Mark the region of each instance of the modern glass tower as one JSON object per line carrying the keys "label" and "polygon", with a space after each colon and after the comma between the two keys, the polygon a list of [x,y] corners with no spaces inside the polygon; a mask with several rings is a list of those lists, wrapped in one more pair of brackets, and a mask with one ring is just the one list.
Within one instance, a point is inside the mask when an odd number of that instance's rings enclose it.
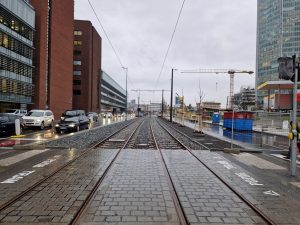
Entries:
{"label": "modern glass tower", "polygon": [[[267,81],[278,80],[278,66],[277,59],[282,56],[291,56],[295,54],[300,56],[300,0],[258,0],[257,21],[257,42],[256,65],[256,88],[261,84]],[[258,108],[263,105],[263,98],[268,93],[261,91],[256,92]]]}
{"label": "modern glass tower", "polygon": [[32,104],[33,86],[33,42],[35,22],[35,12],[32,6],[25,0],[0,0],[0,112],[10,108],[26,108],[27,104]]}

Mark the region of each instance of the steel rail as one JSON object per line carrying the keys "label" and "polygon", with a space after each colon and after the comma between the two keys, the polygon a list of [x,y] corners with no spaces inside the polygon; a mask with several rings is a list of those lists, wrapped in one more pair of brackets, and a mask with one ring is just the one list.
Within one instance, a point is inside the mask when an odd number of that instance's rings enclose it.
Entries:
{"label": "steel rail", "polygon": [[83,214],[86,208],[94,196],[98,189],[101,184],[114,163],[120,154],[120,153],[127,145],[132,137],[138,129],[144,122],[144,119],[133,131],[128,138],[125,143],[118,151],[110,163],[106,168],[101,176],[96,183],[91,191],[88,195],[84,202],[81,206],[79,210],[74,216],[71,222],[70,221],[70,225],[74,225],[78,223],[82,214]]}
{"label": "steel rail", "polygon": [[9,200],[5,203],[3,203],[0,207],[0,211],[2,211],[23,197],[31,191],[61,171],[74,162],[88,153],[104,142],[109,139],[113,136],[120,132],[127,127],[137,121],[135,120],[130,123],[122,127],[107,137],[96,143],[91,146],[82,152],[77,156],[51,173],[22,192],[18,194]]}
{"label": "steel rail", "polygon": [[[177,129],[172,127],[172,129],[176,130],[176,131],[182,135],[187,138],[191,141],[201,146],[207,150],[210,150],[210,148],[195,140],[190,137]],[[168,124],[163,120],[162,119],[163,123]]]}
{"label": "steel rail", "polygon": [[167,177],[171,193],[172,199],[174,203],[175,209],[177,213],[179,221],[181,225],[188,225],[190,224],[184,212],[184,210],[182,205],[180,202],[178,192],[177,192],[173,181],[172,180],[170,173],[161,150],[159,147],[153,131],[152,125],[150,123],[150,127],[151,131],[154,141],[156,148],[159,152],[161,156],[162,161],[164,166],[164,170],[167,175]]}
{"label": "steel rail", "polygon": [[[270,225],[277,225],[273,220],[257,207],[253,204],[242,194],[233,187],[224,179],[219,175],[209,166],[200,159],[199,158],[199,157],[194,154],[191,149],[187,148],[185,149],[204,166],[215,176],[226,186],[243,201],[254,211],[260,216],[261,216],[266,223]],[[170,134],[173,138],[179,142],[182,142],[179,140],[166,129],[161,123],[157,121],[160,126]],[[177,129],[170,127],[172,126],[166,125],[168,126],[176,131],[177,131]],[[180,132],[179,132],[180,134],[182,133]]]}

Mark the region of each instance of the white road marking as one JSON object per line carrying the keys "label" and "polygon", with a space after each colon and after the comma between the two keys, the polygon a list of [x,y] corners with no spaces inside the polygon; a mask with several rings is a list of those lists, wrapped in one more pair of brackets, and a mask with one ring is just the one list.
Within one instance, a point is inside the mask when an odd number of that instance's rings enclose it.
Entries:
{"label": "white road marking", "polygon": [[48,151],[48,149],[44,149],[46,150],[33,150],[10,157],[0,160],[0,166],[9,166],[16,163],[31,157],[38,154]]}
{"label": "white road marking", "polygon": [[237,168],[228,162],[226,161],[218,161],[218,163],[223,165],[226,169],[231,170],[229,169],[233,169]]}
{"label": "white road marking", "polygon": [[22,172],[21,172],[8,179],[1,182],[1,183],[6,184],[12,184],[20,180],[34,172],[36,171],[24,171]]}
{"label": "white road marking", "polygon": [[234,155],[234,157],[238,158],[240,161],[248,165],[251,165],[261,169],[265,169],[280,170],[285,170],[287,169],[283,167],[275,164],[273,163],[258,157],[252,154],[246,153],[242,153],[238,155]]}
{"label": "white road marking", "polygon": [[50,164],[55,161],[56,161],[57,158],[61,157],[60,155],[56,155],[54,156],[52,157],[54,158],[50,158],[40,163],[33,166],[33,168],[41,168],[46,166]]}
{"label": "white road marking", "polygon": [[284,155],[280,154],[270,154],[270,155],[283,159],[287,159]]}
{"label": "white road marking", "polygon": [[300,188],[300,182],[290,182],[290,184],[291,184],[299,188]]}
{"label": "white road marking", "polygon": [[263,192],[264,194],[274,196],[279,196],[281,195],[276,192],[272,190],[267,191]]}
{"label": "white road marking", "polygon": [[234,173],[241,178],[246,182],[253,186],[261,186],[264,185],[260,183],[255,179],[245,173]]}
{"label": "white road marking", "polygon": [[[281,154],[269,154],[278,158],[279,158],[283,159],[287,161],[290,161],[290,159],[286,158],[287,157]],[[300,165],[300,163],[298,159],[296,163],[299,165]]]}

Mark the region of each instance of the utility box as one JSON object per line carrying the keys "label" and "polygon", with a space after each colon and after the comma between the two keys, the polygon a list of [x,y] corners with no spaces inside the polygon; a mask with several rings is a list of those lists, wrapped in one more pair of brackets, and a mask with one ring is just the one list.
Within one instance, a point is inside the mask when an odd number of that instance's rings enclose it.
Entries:
{"label": "utility box", "polygon": [[220,114],[218,112],[214,112],[212,118],[212,123],[215,124],[219,124],[220,122]]}
{"label": "utility box", "polygon": [[252,131],[253,129],[253,117],[254,113],[252,112],[244,111],[234,112],[234,116],[231,110],[230,112],[224,112],[223,123],[223,127],[227,129],[232,129],[232,116],[234,119],[233,128],[234,130],[243,131]]}

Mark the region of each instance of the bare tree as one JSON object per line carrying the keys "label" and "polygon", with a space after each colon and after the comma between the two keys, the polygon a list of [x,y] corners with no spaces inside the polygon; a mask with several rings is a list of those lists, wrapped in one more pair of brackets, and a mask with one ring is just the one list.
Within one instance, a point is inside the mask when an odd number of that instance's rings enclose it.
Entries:
{"label": "bare tree", "polygon": [[197,110],[200,115],[202,112],[202,103],[205,97],[204,91],[201,89],[200,80],[199,78],[199,89],[198,93],[199,99],[199,106],[198,110]]}

